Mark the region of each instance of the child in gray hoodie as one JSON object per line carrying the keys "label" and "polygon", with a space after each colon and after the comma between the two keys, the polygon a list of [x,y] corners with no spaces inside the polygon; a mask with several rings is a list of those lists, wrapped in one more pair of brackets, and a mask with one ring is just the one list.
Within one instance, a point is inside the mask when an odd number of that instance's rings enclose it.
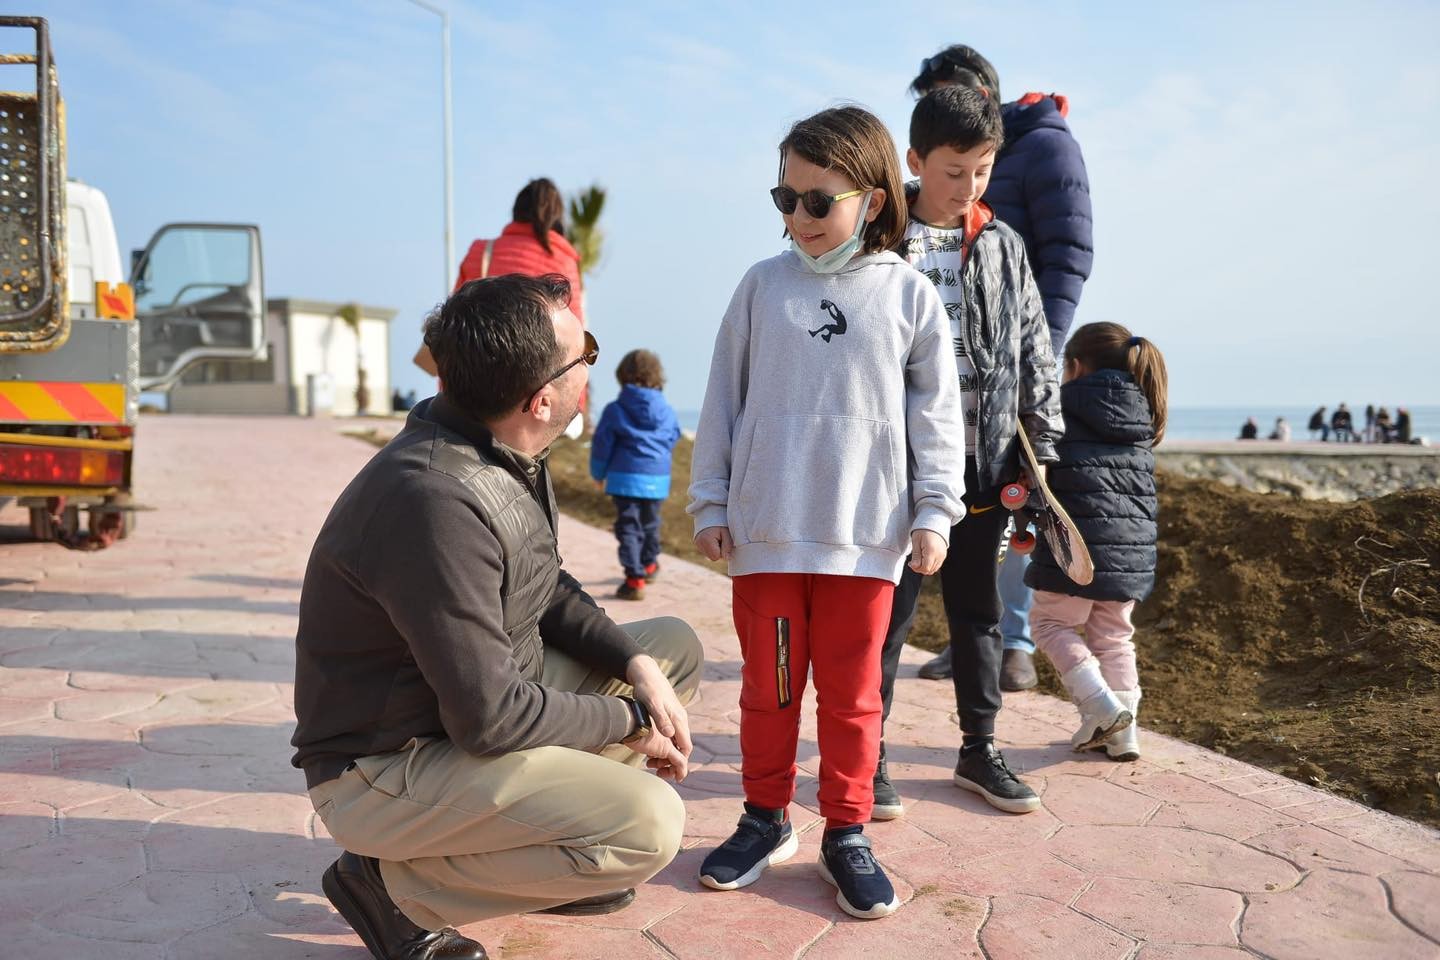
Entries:
{"label": "child in gray hoodie", "polygon": [[797,123],[781,144],[780,184],[771,191],[792,242],[792,250],[754,265],[742,279],[720,326],[693,456],[690,513],[695,517],[696,545],[710,560],[729,559],[735,623],[742,649],[741,742],[745,813],[731,838],[705,858],[700,880],[719,890],[753,883],[767,866],[793,856],[798,845],[785,811],[793,797],[800,708],[808,670],[814,670],[821,758],[819,805],[827,820],[818,872],[837,889],[837,903],[854,917],[877,918],[893,913],[899,902],[862,831],[870,817],[881,724],[880,659],[894,588],[907,561],[918,573],[933,573],[944,559],[949,531],[963,515],[964,431],[946,313],[933,285],[893,252],[907,224],[905,198],[893,142],[881,121],[858,107],[841,107]]}

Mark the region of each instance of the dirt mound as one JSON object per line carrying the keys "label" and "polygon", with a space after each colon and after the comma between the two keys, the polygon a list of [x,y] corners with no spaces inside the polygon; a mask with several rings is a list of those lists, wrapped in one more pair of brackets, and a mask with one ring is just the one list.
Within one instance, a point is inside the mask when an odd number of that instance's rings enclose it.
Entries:
{"label": "dirt mound", "polygon": [[1398,814],[1440,824],[1440,512],[1440,490],[1412,491],[1349,504],[1304,502],[1237,491],[1214,482],[1163,476],[1160,563],[1155,593],[1136,613],[1146,724]]}

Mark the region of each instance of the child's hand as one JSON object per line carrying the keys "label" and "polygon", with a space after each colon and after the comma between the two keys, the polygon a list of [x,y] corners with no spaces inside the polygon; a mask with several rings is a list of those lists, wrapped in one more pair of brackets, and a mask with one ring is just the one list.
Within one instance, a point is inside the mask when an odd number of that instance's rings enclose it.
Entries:
{"label": "child's hand", "polygon": [[922,575],[931,575],[940,569],[948,552],[948,548],[945,539],[933,531],[923,529],[912,531],[912,554],[908,564],[911,569]]}
{"label": "child's hand", "polygon": [[605,481],[602,479],[595,479],[592,481],[597,489],[603,490],[605,486]]}
{"label": "child's hand", "polygon": [[713,561],[730,558],[735,547],[727,526],[714,526],[702,530],[695,536],[694,541],[697,548],[708,560]]}

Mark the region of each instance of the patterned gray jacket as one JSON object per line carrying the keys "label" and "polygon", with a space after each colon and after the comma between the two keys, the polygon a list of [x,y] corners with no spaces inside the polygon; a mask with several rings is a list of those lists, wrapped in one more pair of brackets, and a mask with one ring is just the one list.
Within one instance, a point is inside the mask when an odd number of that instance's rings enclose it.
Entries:
{"label": "patterned gray jacket", "polygon": [[[1058,461],[1056,444],[1064,431],[1060,402],[1058,366],[1053,354],[1042,302],[1020,235],[1001,221],[990,219],[975,236],[964,265],[963,301],[951,310],[952,328],[962,323],[979,382],[976,465],[982,491],[992,490],[1016,478],[1020,455],[1017,433],[1022,423],[1041,464]],[[910,263],[917,259],[912,250],[897,250]]]}

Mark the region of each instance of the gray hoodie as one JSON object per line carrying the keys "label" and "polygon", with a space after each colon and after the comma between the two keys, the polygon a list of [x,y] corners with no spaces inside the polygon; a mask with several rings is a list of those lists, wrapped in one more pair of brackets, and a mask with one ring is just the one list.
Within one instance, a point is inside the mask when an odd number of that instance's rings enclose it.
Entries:
{"label": "gray hoodie", "polygon": [[842,271],[827,275],[813,274],[793,252],[787,252],[754,265],[740,282],[719,329],[693,456],[689,508],[697,530],[727,525],[736,547],[729,567],[731,576],[768,572],[850,575],[898,581],[913,530],[927,529],[947,539],[951,527],[963,517],[964,431],[947,316],[931,282],[892,252],[856,256]]}

